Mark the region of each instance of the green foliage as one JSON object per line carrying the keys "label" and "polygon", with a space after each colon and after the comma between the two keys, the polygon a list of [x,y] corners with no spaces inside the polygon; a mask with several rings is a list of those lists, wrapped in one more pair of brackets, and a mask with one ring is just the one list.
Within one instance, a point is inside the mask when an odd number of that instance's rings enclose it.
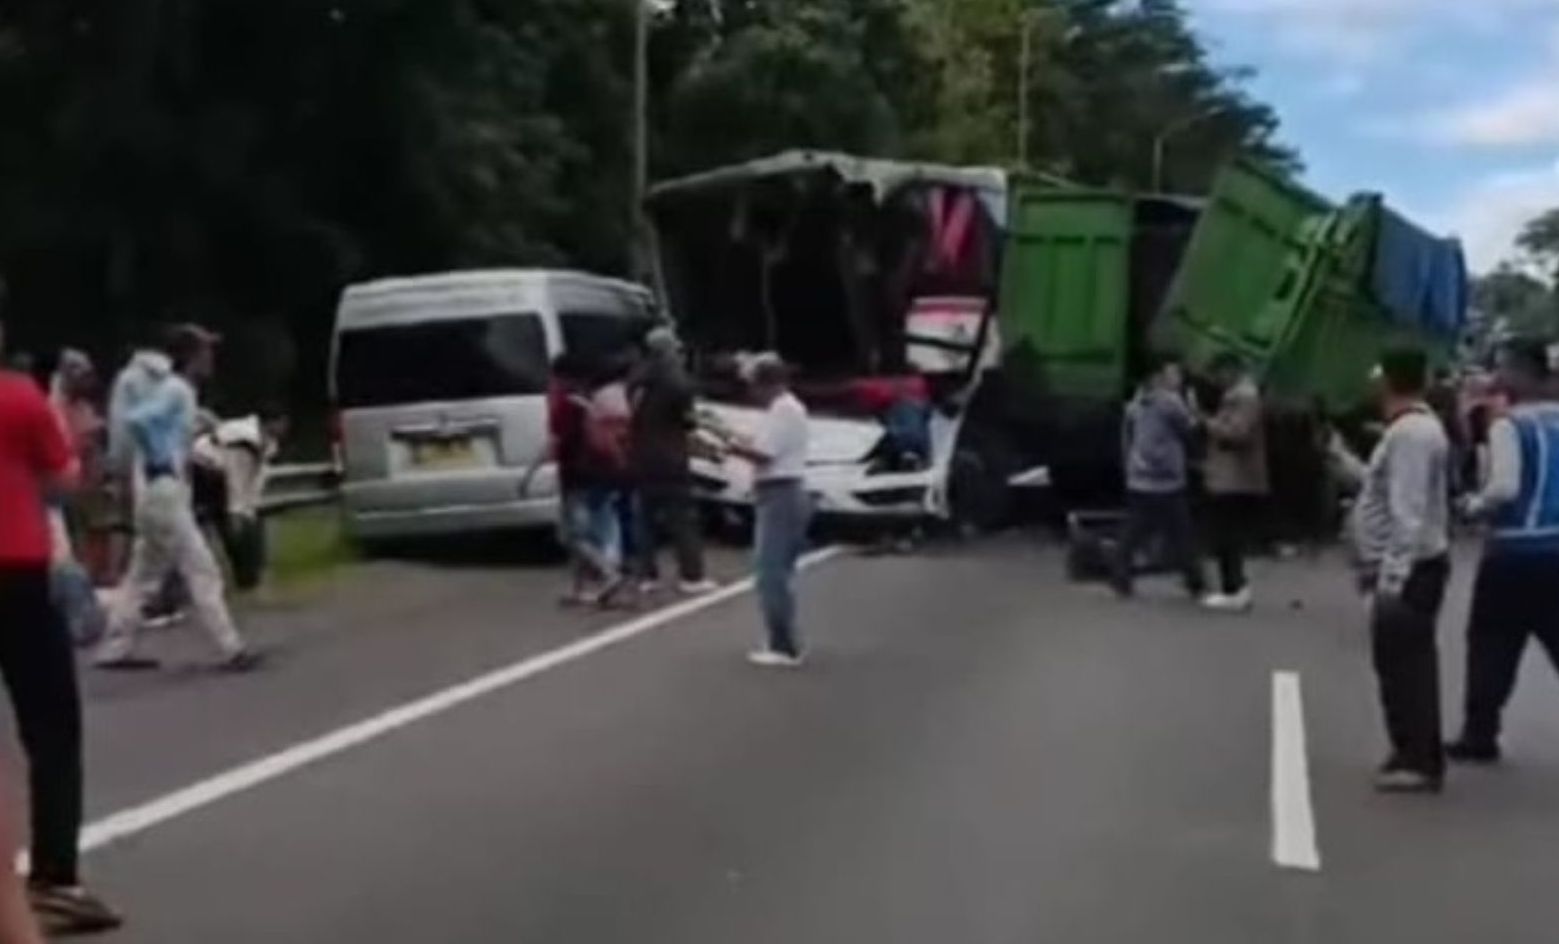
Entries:
{"label": "green foliage", "polygon": [[[1535,277],[1509,263],[1503,263],[1492,272],[1473,281],[1473,307],[1479,316],[1478,323],[1483,333],[1493,336],[1510,336],[1559,339],[1559,299],[1551,288]],[[1474,337],[1474,346],[1487,347],[1492,338]]]}
{"label": "green foliage", "polygon": [[1518,236],[1517,247],[1546,273],[1549,273],[1555,290],[1559,292],[1559,208],[1548,211],[1529,221]]}

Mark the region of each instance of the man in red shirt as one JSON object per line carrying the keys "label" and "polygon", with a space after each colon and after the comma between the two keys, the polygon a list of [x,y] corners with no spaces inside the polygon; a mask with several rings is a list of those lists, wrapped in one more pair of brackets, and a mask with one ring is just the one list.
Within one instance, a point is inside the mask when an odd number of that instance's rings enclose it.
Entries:
{"label": "man in red shirt", "polygon": [[82,724],[80,699],[71,640],[50,595],[51,540],[45,505],[45,494],[72,486],[78,469],[59,422],[43,394],[29,377],[0,371],[0,676],[5,683],[28,764],[31,825],[31,871],[28,891],[34,908],[50,933],[82,933],[117,928],[121,919],[79,885],[77,840],[83,816]]}

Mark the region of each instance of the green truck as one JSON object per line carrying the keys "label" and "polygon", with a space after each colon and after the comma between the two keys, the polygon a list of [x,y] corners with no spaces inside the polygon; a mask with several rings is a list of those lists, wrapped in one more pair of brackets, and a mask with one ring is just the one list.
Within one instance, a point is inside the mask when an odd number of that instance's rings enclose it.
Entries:
{"label": "green truck", "polygon": [[1258,164],[1241,160],[1228,165],[1205,200],[1057,188],[1018,179],[1011,187],[1009,225],[999,302],[1003,350],[1001,369],[985,390],[983,415],[1025,448],[1041,450],[1059,492],[1080,497],[1119,487],[1118,413],[1148,352],[1177,353],[1197,373],[1225,350],[1240,353],[1261,377],[1282,435],[1273,447],[1291,450],[1316,420],[1345,418],[1369,407],[1370,371],[1386,346],[1414,342],[1448,358],[1459,338],[1467,303],[1467,276],[1458,245],[1429,235],[1387,208],[1378,196],[1361,193],[1339,207]]}
{"label": "green truck", "polygon": [[[777,349],[798,369],[797,390],[812,408],[814,431],[807,481],[825,514],[871,520],[913,517],[953,519],[984,529],[1007,520],[1022,489],[1048,487],[1069,506],[1113,500],[1120,490],[1119,416],[1141,365],[1152,351],[1175,351],[1200,370],[1222,351],[1239,350],[1260,373],[1278,415],[1274,449],[1306,448],[1315,418],[1344,416],[1366,404],[1370,369],[1384,346],[1405,337],[1448,352],[1459,332],[1467,288],[1459,247],[1426,234],[1366,194],[1338,206],[1253,163],[1233,161],[1205,199],[1109,192],[993,169],[912,164],[821,152],[792,152],[657,185],[647,201],[658,244],[656,281],[664,309],[675,319],[693,355],[707,414],[738,430],[754,421],[733,370],[749,351]],[[693,473],[702,498],[718,507],[750,504],[751,477],[739,463],[696,461]],[[1304,467],[1279,455],[1273,463],[1286,471]],[[916,414],[927,416],[919,436],[909,435]]]}

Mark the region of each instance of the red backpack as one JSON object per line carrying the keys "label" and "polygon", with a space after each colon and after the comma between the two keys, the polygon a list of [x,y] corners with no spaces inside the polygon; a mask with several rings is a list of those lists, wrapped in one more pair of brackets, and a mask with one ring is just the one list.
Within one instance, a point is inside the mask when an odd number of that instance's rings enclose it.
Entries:
{"label": "red backpack", "polygon": [[592,464],[604,470],[625,471],[629,463],[631,420],[631,409],[626,383],[614,382],[602,386],[587,397],[579,396],[574,398],[584,411],[583,436],[586,450]]}

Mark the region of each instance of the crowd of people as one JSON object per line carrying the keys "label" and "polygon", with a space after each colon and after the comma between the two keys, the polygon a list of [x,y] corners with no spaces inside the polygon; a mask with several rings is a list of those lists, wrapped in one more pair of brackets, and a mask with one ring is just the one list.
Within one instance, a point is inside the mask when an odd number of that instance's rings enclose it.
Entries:
{"label": "crowd of people", "polygon": [[[1330,471],[1355,495],[1347,532],[1370,617],[1372,655],[1390,750],[1375,783],[1387,793],[1436,793],[1443,789],[1447,763],[1488,764],[1502,760],[1502,720],[1528,639],[1535,636],[1559,669],[1559,664],[1559,494],[1559,402],[1546,345],[1516,342],[1502,352],[1495,382],[1498,406],[1480,405],[1481,428],[1468,435],[1456,410],[1435,402],[1429,359],[1421,350],[1396,350],[1384,356],[1377,377],[1381,408],[1379,441],[1367,461],[1358,457],[1334,433],[1329,444]],[[1253,605],[1244,561],[1264,518],[1262,506],[1270,489],[1259,387],[1238,358],[1229,354],[1213,365],[1219,403],[1208,410],[1186,392],[1183,371],[1173,359],[1154,363],[1126,412],[1123,435],[1127,490],[1125,519],[1116,551],[1114,587],[1123,596],[1131,595],[1145,545],[1156,541],[1162,562],[1179,573],[1190,593],[1210,610],[1244,612]],[[1488,532],[1467,623],[1464,718],[1458,738],[1444,742],[1437,629],[1451,571],[1453,526],[1457,518],[1486,523]],[[1219,569],[1220,588],[1208,593],[1200,535],[1206,534]],[[1203,495],[1193,498],[1193,468],[1200,455]]]}
{"label": "crowd of people", "polygon": [[755,487],[755,566],[757,590],[770,636],[765,647],[751,654],[753,663],[766,666],[799,666],[804,653],[796,631],[793,574],[805,545],[812,507],[803,483],[809,434],[806,409],[789,390],[787,368],[776,355],[750,358],[743,371],[756,404],[765,410],[757,434],[750,438],[735,433],[696,411],[694,387],[684,368],[682,348],[672,330],[657,327],[630,355],[593,363],[565,354],[556,361],[550,401],[550,429],[562,495],[561,532],[571,556],[571,585],[563,600],[567,605],[635,606],[662,587],[659,549],[668,542],[675,551],[679,593],[696,596],[718,588],[707,575],[698,509],[693,494],[691,458],[700,448],[709,456],[731,455],[753,466]]}
{"label": "crowd of people", "polygon": [[104,670],[151,669],[159,664],[136,650],[140,630],[162,600],[171,595],[185,597],[196,622],[212,636],[220,671],[246,672],[260,664],[260,655],[244,641],[227,606],[225,571],[206,534],[213,528],[240,586],[256,584],[263,549],[257,500],[265,466],[286,426],[278,410],[224,425],[200,408],[198,389],[212,374],[219,338],[195,324],[167,326],[130,358],[102,399],[97,371],[84,352],[60,351],[46,384],[38,381],[35,361],[10,361],[16,369],[0,372],[0,627],[0,667],[28,765],[31,850],[26,888],[0,888],[0,934],[4,942],[35,940],[34,919],[49,934],[96,933],[119,927],[121,916],[80,883],[78,841],[83,815],[82,714],[75,648],[90,648],[92,665]]}
{"label": "crowd of people", "polygon": [[[221,671],[249,671],[261,663],[227,608],[227,572],[242,586],[254,585],[264,555],[257,510],[263,467],[286,426],[276,411],[222,425],[201,410],[198,390],[212,373],[219,339],[197,325],[172,325],[129,360],[100,404],[96,371],[86,354],[63,350],[46,385],[19,371],[0,372],[0,625],[0,666],[28,762],[31,852],[27,884],[0,888],[0,942],[33,941],[31,913],[52,934],[117,928],[120,916],[81,884],[77,847],[83,812],[81,703],[73,643],[91,645],[91,664],[105,670],[154,668],[136,642],[155,601],[175,585],[212,643]],[[1493,763],[1502,759],[1502,719],[1529,636],[1559,662],[1559,436],[1559,403],[1545,347],[1514,345],[1502,356],[1497,382],[1504,406],[1490,414],[1473,484],[1440,412],[1430,406],[1428,358],[1419,351],[1391,351],[1379,368],[1382,434],[1367,462],[1333,439],[1332,465],[1356,494],[1350,528],[1360,588],[1369,602],[1373,657],[1391,750],[1376,782],[1386,792],[1439,792],[1448,762]],[[555,365],[548,417],[561,494],[560,530],[571,559],[567,605],[630,608],[662,589],[661,546],[675,549],[676,592],[694,596],[717,590],[706,569],[690,461],[698,452],[748,463],[753,469],[755,587],[768,638],[749,658],[761,667],[796,668],[804,662],[793,583],[813,514],[805,483],[809,417],[777,355],[747,358],[741,372],[762,415],[753,436],[741,435],[699,412],[678,339],[669,329],[657,328],[630,355],[596,364],[564,354]],[[1263,395],[1242,360],[1229,354],[1214,363],[1212,402],[1187,392],[1184,373],[1173,359],[1154,363],[1125,411],[1122,439],[1127,503],[1111,579],[1118,594],[1131,596],[1144,549],[1155,545],[1198,602],[1216,612],[1247,613],[1254,599],[1245,565],[1271,490]],[[1457,513],[1491,525],[1469,615],[1464,722],[1456,741],[1442,740],[1437,626],[1451,569],[1452,524]],[[223,567],[198,513],[200,468],[218,482],[214,532],[229,566]],[[1202,535],[1217,568],[1215,585],[1205,575]]]}

